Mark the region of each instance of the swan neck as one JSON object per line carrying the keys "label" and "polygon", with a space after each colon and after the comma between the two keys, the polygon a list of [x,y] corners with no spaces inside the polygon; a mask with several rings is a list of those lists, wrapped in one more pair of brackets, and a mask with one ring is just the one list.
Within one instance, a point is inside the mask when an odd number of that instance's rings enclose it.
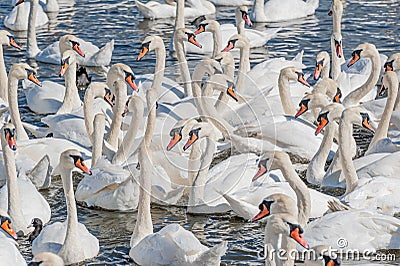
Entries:
{"label": "swan neck", "polygon": [[94,111],[93,113],[94,99],[98,96],[102,96],[100,95],[94,95],[96,94],[95,89],[90,86],[89,86],[86,91],[84,98],[84,103],[83,107],[84,117],[85,126],[87,134],[92,144],[93,144],[93,135],[92,137],[94,130]]}
{"label": "swan neck", "polygon": [[[332,66],[332,79],[337,81],[341,72],[341,66],[344,61],[344,58],[339,58],[336,53],[336,51],[335,42],[333,38],[331,38],[331,48]],[[329,72],[327,74],[329,77]]]}
{"label": "swan neck", "polygon": [[92,146],[93,144],[92,151],[92,161],[91,163],[92,167],[94,166],[101,157],[102,155],[103,142],[105,130],[106,121],[105,120],[105,116],[102,114],[97,114],[94,119],[93,123],[93,127],[97,129],[93,132],[93,141]]}
{"label": "swan neck", "polygon": [[215,58],[218,53],[222,50],[222,37],[220,27],[220,25],[217,29],[212,32],[214,44],[213,45],[213,49],[212,58]]}
{"label": "swan neck", "polygon": [[7,89],[8,84],[8,80],[6,68],[4,58],[3,51],[3,47],[4,46],[0,45],[0,80],[3,82],[0,82],[0,97],[7,105],[8,103],[8,87]]}
{"label": "swan neck", "polygon": [[176,40],[179,38],[174,38],[174,44],[176,49],[176,53],[178,61],[180,72],[182,76],[182,80],[184,89],[185,96],[190,96],[192,95],[192,91],[190,73],[187,61],[185,54],[184,46],[183,42]]}
{"label": "swan neck", "polygon": [[111,123],[109,132],[107,138],[107,142],[112,146],[113,150],[117,150],[118,148],[118,140],[120,132],[120,130],[123,120],[122,114],[124,111],[125,106],[127,97],[127,90],[126,85],[124,89],[119,88],[120,91],[117,92],[117,101],[115,105],[113,107],[113,118]]}
{"label": "swan neck", "polygon": [[58,111],[57,110],[57,114],[61,114],[70,113],[81,105],[81,101],[79,96],[78,89],[76,85],[76,63],[71,63],[73,64],[70,64],[65,74],[65,88],[66,86],[65,94],[62,105]]}
{"label": "swan neck", "polygon": [[184,0],[177,0],[176,3],[176,13],[175,26],[175,30],[176,30],[180,28],[184,28],[185,27],[184,14]]}
{"label": "swan neck", "polygon": [[296,111],[295,106],[293,102],[291,97],[289,79],[285,76],[281,74],[280,74],[278,82],[279,92],[281,102],[285,115],[293,116],[294,115]]}
{"label": "swan neck", "polygon": [[353,129],[351,123],[345,119],[344,120],[343,115],[339,125],[339,156],[341,161],[342,169],[346,179],[346,190],[345,195],[353,191],[358,185],[358,179],[354,165],[352,161],[352,157],[350,148],[351,146],[351,139],[353,138],[352,133]]}
{"label": "swan neck", "polygon": [[342,13],[341,11],[339,12],[333,12],[333,32],[336,32],[341,33],[341,25],[342,17]]}
{"label": "swan neck", "polygon": [[321,75],[322,79],[329,79],[329,76],[331,67],[329,58],[327,59],[325,63],[323,68],[321,72]]}
{"label": "swan neck", "polygon": [[236,89],[238,93],[243,92],[244,88],[244,84],[247,74],[250,70],[250,65],[249,56],[250,52],[249,47],[244,47],[240,49],[240,59],[239,64],[238,75],[236,83]]}
{"label": "swan neck", "polygon": [[14,77],[13,78],[12,72],[10,72],[8,82],[8,98],[10,115],[11,119],[11,123],[14,124],[16,131],[17,140],[21,141],[26,140],[30,139],[29,138],[22,124],[20,113],[18,107],[18,79]]}
{"label": "swan neck", "polygon": [[156,61],[155,72],[152,87],[157,89],[161,88],[163,79],[164,78],[165,64],[166,52],[164,44],[160,45],[155,51],[156,55]]}
{"label": "swan neck", "polygon": [[27,44],[27,54],[29,58],[34,58],[40,50],[39,49],[37,44],[36,33],[36,21],[38,6],[38,2],[36,1],[31,1],[30,4],[30,10],[28,20]]}

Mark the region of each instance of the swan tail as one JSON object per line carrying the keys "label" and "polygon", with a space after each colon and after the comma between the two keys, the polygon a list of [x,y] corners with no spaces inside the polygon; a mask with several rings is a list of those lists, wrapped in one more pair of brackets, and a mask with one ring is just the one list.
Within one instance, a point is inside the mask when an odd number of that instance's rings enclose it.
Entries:
{"label": "swan tail", "polygon": [[219,244],[218,244],[204,252],[191,264],[194,265],[218,265],[220,264],[221,256],[222,256],[226,253],[227,249],[227,241],[224,241]]}
{"label": "swan tail", "polygon": [[42,157],[32,170],[28,175],[33,184],[39,189],[46,189],[50,187],[51,183],[51,173],[53,169],[50,164],[50,159],[48,155],[46,153],[46,155]]}
{"label": "swan tail", "polygon": [[350,210],[351,208],[351,207],[343,203],[336,199],[332,199],[327,202],[328,204],[328,208],[330,212],[335,212],[339,211]]}
{"label": "swan tail", "polygon": [[49,133],[50,133],[49,128],[45,128],[36,126],[29,123],[23,122],[22,123],[24,128],[27,130],[36,137],[39,138],[47,137]]}
{"label": "swan tail", "polygon": [[94,54],[92,56],[93,60],[95,63],[95,65],[99,65],[106,66],[110,65],[111,60],[113,51],[114,49],[114,39],[113,39],[102,47],[101,49]]}
{"label": "swan tail", "polygon": [[154,19],[155,17],[154,13],[152,12],[151,8],[149,8],[146,4],[139,2],[141,1],[135,0],[135,4],[137,5],[139,11],[144,17],[145,18]]}
{"label": "swan tail", "polygon": [[319,0],[307,0],[306,3],[307,4],[313,8],[315,11],[319,6]]}

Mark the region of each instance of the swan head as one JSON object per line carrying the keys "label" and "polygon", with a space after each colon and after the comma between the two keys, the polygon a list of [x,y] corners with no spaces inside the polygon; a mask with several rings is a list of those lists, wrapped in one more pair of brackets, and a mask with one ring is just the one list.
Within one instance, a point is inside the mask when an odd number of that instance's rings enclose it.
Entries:
{"label": "swan head", "polygon": [[69,149],[61,153],[60,158],[60,166],[64,168],[65,169],[70,170],[72,171],[75,167],[83,171],[87,174],[91,175],[91,171],[89,169],[85,164],[81,154],[78,150],[74,149]]}
{"label": "swan head", "polygon": [[335,49],[335,53],[338,58],[342,58],[343,56],[342,36],[341,34],[342,33],[334,32],[333,33],[331,37],[331,41],[333,42]]}
{"label": "swan head", "polygon": [[27,79],[39,86],[41,86],[41,82],[38,79],[36,75],[36,71],[26,63],[17,63],[13,65],[10,70],[10,75],[19,80]]}
{"label": "swan head", "polygon": [[318,135],[329,123],[330,122],[334,123],[339,121],[340,118],[344,109],[343,105],[339,103],[331,103],[322,108],[317,118],[317,121],[318,125],[314,135]]}
{"label": "swan head", "polygon": [[10,218],[6,212],[4,210],[0,209],[0,232],[2,231],[6,236],[10,237],[15,240],[19,239],[18,238],[17,233],[13,230],[12,225],[11,227],[12,222]]}
{"label": "swan head", "polygon": [[210,123],[206,122],[199,122],[194,125],[189,132],[189,138],[183,148],[185,151],[190,147],[196,142],[200,140],[200,139],[207,138],[215,139],[216,137],[216,132],[214,128]]}
{"label": "swan head", "polygon": [[243,21],[246,25],[251,27],[252,25],[252,23],[250,19],[249,14],[248,7],[244,5],[236,8],[235,14],[236,18],[236,21],[239,22]]}
{"label": "swan head", "polygon": [[249,41],[247,37],[240,34],[236,34],[232,36],[231,37],[228,41],[228,43],[226,47],[221,51],[223,52],[227,52],[235,48],[243,49],[244,48],[249,48]]}
{"label": "swan head", "polygon": [[0,45],[12,46],[13,47],[17,48],[19,50],[23,49],[17,44],[13,35],[6,30],[0,30]]}
{"label": "swan head", "polygon": [[341,122],[353,125],[355,124],[361,126],[366,129],[373,133],[374,129],[370,123],[370,117],[367,111],[363,107],[359,106],[355,106],[347,108],[343,111],[341,118]]}
{"label": "swan head", "polygon": [[257,215],[252,218],[251,221],[254,222],[258,221],[272,214],[281,213],[297,213],[297,210],[295,201],[289,196],[285,194],[278,193],[267,196],[261,203],[260,203],[258,207],[260,211]]}
{"label": "swan head", "polygon": [[2,141],[3,143],[7,143],[9,148],[14,151],[18,150],[17,149],[16,138],[16,132],[15,127],[14,125],[10,123],[5,123],[2,129]]}
{"label": "swan head", "polygon": [[185,41],[190,43],[200,48],[202,48],[202,46],[196,39],[195,33],[188,29],[184,28],[180,28],[176,30],[174,34],[174,38],[177,39],[175,40],[181,43],[185,42]]}
{"label": "swan head", "polygon": [[36,254],[32,260],[28,265],[29,266],[63,266],[65,265],[63,259],[59,256],[53,253],[49,252],[42,252],[37,254]]}
{"label": "swan head", "polygon": [[218,21],[210,19],[207,19],[198,24],[196,31],[195,30],[194,34],[197,35],[203,32],[215,32],[219,30],[220,30],[220,24]]}
{"label": "swan head", "polygon": [[153,51],[160,48],[164,48],[165,49],[164,43],[161,37],[154,35],[150,35],[152,36],[147,36],[144,41],[143,41],[141,46],[139,55],[138,56],[137,61],[140,61],[148,52]]}
{"label": "swan head", "polygon": [[304,75],[301,69],[295,67],[289,66],[291,67],[288,67],[281,69],[279,79],[286,79],[290,81],[297,81],[302,84],[308,87],[310,87],[310,86],[306,80],[305,81]]}
{"label": "swan head", "polygon": [[76,59],[75,52],[71,50],[66,50],[62,55],[61,61],[60,64],[59,77],[60,77],[64,76],[68,69],[70,65],[72,65],[76,64]]}
{"label": "swan head", "polygon": [[329,103],[329,99],[328,98],[325,94],[316,92],[317,93],[306,93],[306,94],[302,99],[299,104],[299,109],[295,115],[295,119],[309,110],[312,110],[318,108],[325,105]]}
{"label": "swan head", "polygon": [[239,100],[237,94],[236,96],[235,87],[235,83],[234,83],[232,78],[227,75],[223,74],[214,74],[206,83],[205,87],[211,86],[212,89],[215,90],[225,93],[226,93],[233,99],[237,102]]}
{"label": "swan head", "polygon": [[[217,61],[213,59],[210,59],[206,58],[206,59],[201,60],[196,66],[193,72],[194,73],[204,73],[210,75],[218,74],[219,73],[223,73],[223,71],[220,63]],[[194,80],[192,81],[196,81],[198,80]],[[203,76],[202,74],[201,77]]]}
{"label": "swan head", "polygon": [[289,155],[285,152],[276,150],[274,151],[269,151],[265,152],[259,160],[258,165],[258,171],[254,176],[252,180],[253,181],[257,180],[259,178],[271,170],[276,170],[280,169],[286,165],[290,165],[291,163]]}
{"label": "swan head", "polygon": [[170,131],[169,134],[171,138],[169,143],[167,146],[167,151],[169,151],[176,146],[176,144],[180,142],[183,137],[184,136],[189,135],[189,133],[194,125],[198,123],[197,119],[191,118],[189,119],[183,119],[177,122]]}
{"label": "swan head", "polygon": [[384,65],[385,71],[396,71],[400,69],[400,53],[395,53],[389,57]]}
{"label": "swan head", "polygon": [[[132,70],[128,65],[120,63],[119,63],[112,65],[107,75],[107,83],[110,89],[113,90],[113,85],[116,80],[124,80],[134,91],[138,92],[139,90],[134,80],[135,80],[135,76]],[[113,94],[116,94],[116,91],[112,91]]]}
{"label": "swan head", "polygon": [[127,87],[125,81],[121,80],[116,80],[113,85],[113,90],[115,93],[116,103],[117,107],[118,105],[123,107],[127,102],[128,98],[127,97]]}
{"label": "swan head", "polygon": [[349,67],[356,63],[358,61],[362,58],[367,58],[378,57],[379,59],[379,53],[374,44],[366,43],[365,44],[361,44],[356,47],[356,48],[352,53],[352,58],[348,64],[346,65]]}
{"label": "swan head", "polygon": [[[382,77],[382,85],[378,93],[379,95],[383,96],[387,89],[391,94],[396,95],[397,95],[399,86],[399,81],[396,73],[392,71],[387,71],[389,72],[385,72]],[[389,90],[390,87],[390,92]]]}
{"label": "swan head", "polygon": [[327,64],[328,62],[329,64],[330,58],[329,53],[325,51],[322,51],[318,53],[316,59],[316,65],[313,76],[314,80],[318,80],[323,69]]}
{"label": "swan head", "polygon": [[328,10],[328,15],[331,16],[334,14],[336,14],[338,16],[342,16],[343,12],[343,5],[342,0],[332,0],[331,6],[329,12]]}
{"label": "swan head", "polygon": [[67,50],[72,50],[76,52],[79,55],[83,57],[85,57],[85,53],[81,50],[80,45],[80,41],[76,36],[72,35],[65,35],[61,37],[59,41],[59,45],[60,53],[62,54]]}

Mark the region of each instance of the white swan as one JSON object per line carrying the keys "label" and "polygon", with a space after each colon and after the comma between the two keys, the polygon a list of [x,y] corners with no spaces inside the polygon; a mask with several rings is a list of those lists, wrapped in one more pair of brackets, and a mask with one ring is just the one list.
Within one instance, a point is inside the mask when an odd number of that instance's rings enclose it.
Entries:
{"label": "white swan", "polygon": [[184,0],[178,0],[177,3],[169,4],[171,3],[164,4],[154,1],[150,1],[145,4],[137,0],[134,0],[138,8],[140,13],[146,18],[151,19],[156,19],[176,17],[177,15],[176,10],[176,6],[179,5],[179,1],[181,1],[184,8],[184,17],[189,17],[194,18],[203,15],[207,15],[214,14],[216,10],[215,6],[211,2],[206,0],[191,1],[187,0],[189,6],[185,7],[184,6]]}
{"label": "white swan", "polygon": [[0,84],[0,98],[6,103],[8,103],[8,80],[4,58],[3,51],[3,46],[11,46],[16,48],[20,50],[21,48],[15,41],[14,36],[7,31],[5,30],[0,30],[0,78],[2,81]]}
{"label": "white swan", "polygon": [[[24,31],[28,30],[28,25],[30,9],[32,11],[31,2],[25,2],[25,0],[19,0],[15,2],[15,6],[10,13],[10,14],[5,17],[4,21],[4,25],[8,28],[14,31]],[[49,21],[47,14],[43,10],[41,6],[37,6],[37,17],[35,27],[40,27],[47,24]]]}
{"label": "white swan", "polygon": [[6,212],[0,209],[0,247],[2,251],[0,254],[0,258],[1,262],[7,265],[26,266],[26,262],[25,260],[19,251],[17,247],[18,244],[15,240],[18,238],[16,233],[11,226],[12,222],[10,218]]}
{"label": "white swan", "polygon": [[11,124],[7,123],[2,128],[1,140],[2,150],[6,171],[7,179],[7,185],[2,187],[0,190],[0,209],[7,209],[10,216],[13,221],[14,228],[18,231],[23,231],[25,235],[30,231],[28,227],[33,218],[39,218],[45,223],[50,222],[51,214],[50,206],[40,193],[36,189],[28,177],[20,174],[17,179],[17,173],[14,152],[17,148],[16,144],[15,127]]}
{"label": "white swan", "polygon": [[211,2],[215,5],[220,6],[235,6],[248,5],[252,5],[252,1],[250,0],[233,0],[229,1],[221,0],[208,0]]}
{"label": "white swan", "polygon": [[53,253],[49,252],[43,252],[35,255],[32,260],[29,264],[29,266],[35,266],[39,265],[44,266],[63,266],[65,265],[63,259],[59,256]]}
{"label": "white swan", "polygon": [[[151,181],[147,177],[151,174],[153,165],[150,144],[154,129],[154,125],[156,113],[156,107],[155,103],[158,92],[152,89],[147,92],[149,115],[145,136],[139,150],[140,174],[139,179],[140,187],[139,204],[136,224],[131,239],[129,256],[137,263],[147,265],[156,263],[177,264],[186,264],[191,263],[196,264],[200,263],[213,264],[219,264],[221,256],[226,252],[227,243],[223,242],[210,249],[201,244],[193,234],[187,231],[177,224],[172,224],[165,227],[157,233],[153,233],[153,227],[151,219],[150,202],[151,194],[149,193],[151,188]],[[173,248],[171,253],[171,246]]]}
{"label": "white swan", "polygon": [[77,211],[73,189],[72,178],[72,170],[76,167],[87,173],[91,172],[84,163],[82,158],[80,152],[74,149],[69,149],[60,154],[60,168],[67,208],[67,219],[63,222],[57,222],[50,225],[46,226],[32,244],[32,251],[33,255],[43,252],[51,252],[60,256],[66,264],[78,263],[87,259],[97,256],[99,249],[99,240],[89,232],[84,225],[78,222],[78,218]]}
{"label": "white swan", "polygon": [[274,0],[270,0],[264,4],[264,0],[254,0],[254,4],[253,9],[251,16],[252,20],[256,22],[275,22],[291,20],[302,18],[309,16],[314,14],[319,5],[319,0],[308,0],[305,2],[302,0],[290,0],[286,1]]}
{"label": "white swan", "polygon": [[281,29],[270,29],[265,31],[261,31],[250,29],[245,29],[244,25],[252,26],[249,16],[247,6],[241,6],[236,9],[235,15],[236,17],[236,26],[232,24],[224,24],[220,25],[217,21],[209,19],[201,22],[195,32],[196,35],[199,34],[197,40],[204,46],[200,49],[193,47],[187,47],[186,51],[190,53],[204,54],[208,54],[212,53],[212,57],[215,57],[218,52],[222,49],[222,43],[226,43],[232,35],[239,33],[245,35],[249,39],[250,48],[260,47],[265,45],[269,40],[276,36],[276,33]]}

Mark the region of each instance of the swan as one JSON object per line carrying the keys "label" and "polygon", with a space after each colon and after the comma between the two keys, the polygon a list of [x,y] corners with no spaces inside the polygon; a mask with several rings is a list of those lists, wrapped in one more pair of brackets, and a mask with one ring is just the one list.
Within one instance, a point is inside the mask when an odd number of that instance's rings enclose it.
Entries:
{"label": "swan", "polygon": [[63,266],[65,265],[63,259],[59,256],[53,253],[49,252],[43,252],[35,255],[32,260],[29,264],[31,266]]}
{"label": "swan", "polygon": [[248,0],[232,0],[228,2],[223,0],[208,0],[211,2],[215,5],[218,6],[235,6],[248,5],[248,6],[252,5],[252,1]]}
{"label": "swan", "polygon": [[0,209],[0,247],[2,251],[0,254],[0,258],[3,263],[9,265],[25,266],[26,262],[25,260],[19,251],[17,247],[17,242],[15,241],[18,237],[16,233],[11,226],[12,222],[10,218],[6,212]]}
{"label": "swan", "polygon": [[396,53],[392,55],[387,59],[387,60],[384,65],[385,71],[394,71],[396,72],[399,79],[400,81],[400,53]]}
{"label": "swan", "polygon": [[0,84],[0,98],[6,103],[8,103],[8,79],[6,69],[3,52],[3,46],[11,46],[16,48],[21,51],[21,47],[15,42],[15,40],[14,36],[7,31],[5,30],[0,30],[0,78],[2,81]]}
{"label": "swan", "polygon": [[145,136],[140,146],[139,150],[140,174],[139,178],[140,190],[138,212],[134,231],[131,238],[129,256],[137,263],[143,265],[148,265],[157,263],[176,264],[196,264],[200,263],[213,264],[219,264],[221,256],[226,253],[227,243],[223,242],[217,245],[212,248],[208,248],[200,243],[200,241],[191,233],[187,231],[178,224],[172,224],[162,228],[159,232],[153,234],[153,225],[151,220],[150,201],[151,195],[149,192],[151,188],[151,181],[147,177],[151,174],[153,165],[150,144],[154,130],[154,125],[156,113],[156,101],[158,93],[155,88],[147,91],[147,105],[149,112]]}
{"label": "swan", "polygon": [[63,222],[57,222],[46,226],[32,244],[32,254],[35,256],[42,252],[51,252],[57,254],[64,260],[65,264],[71,264],[80,262],[97,256],[99,249],[99,240],[89,232],[84,225],[78,222],[78,217],[72,183],[72,170],[76,167],[89,174],[90,170],[84,163],[81,153],[77,150],[73,149],[68,149],[60,154],[60,169],[64,192],[66,200],[67,210],[67,219]]}
{"label": "swan", "polygon": [[35,238],[39,235],[43,228],[43,222],[38,218],[34,218],[28,226],[29,228],[33,228],[33,231],[29,234],[29,238],[28,239],[31,244]]}
{"label": "swan", "polygon": [[47,14],[43,10],[41,6],[37,6],[33,7],[32,6],[31,2],[25,2],[25,0],[18,0],[10,13],[5,17],[4,21],[4,25],[9,29],[15,31],[24,31],[28,30],[29,18],[29,14],[31,11],[37,9],[36,14],[37,18],[36,20],[35,27],[40,27],[46,25],[49,21]]}
{"label": "swan", "polygon": [[204,46],[200,49],[193,47],[187,47],[186,51],[190,53],[205,54],[211,54],[214,58],[218,52],[222,49],[222,43],[226,43],[232,35],[239,33],[242,34],[248,38],[250,42],[250,48],[254,48],[264,46],[269,40],[273,38],[280,29],[271,29],[264,32],[251,29],[245,29],[244,25],[253,26],[249,18],[248,10],[247,6],[241,6],[236,9],[235,15],[236,19],[236,27],[232,24],[224,24],[220,25],[217,21],[209,19],[203,21],[199,24],[195,34],[198,35],[198,41]]}
{"label": "swan", "polygon": [[15,128],[11,123],[6,123],[2,128],[1,140],[3,156],[6,170],[7,184],[0,189],[0,209],[7,209],[10,216],[13,221],[14,228],[18,231],[22,231],[25,235],[30,231],[28,226],[33,218],[38,218],[47,223],[51,217],[51,212],[49,204],[37,190],[30,180],[25,176],[21,175],[17,177],[17,172],[15,164],[15,159],[14,152],[17,148],[16,143]]}
{"label": "swan", "polygon": [[57,167],[59,163],[59,154],[61,149],[74,148],[82,152],[87,157],[91,158],[91,153],[82,147],[64,139],[50,138],[29,139],[22,123],[18,106],[18,80],[28,79],[38,84],[40,84],[35,74],[35,70],[25,63],[15,63],[10,69],[8,79],[8,91],[9,93],[8,98],[11,123],[15,126],[17,139],[19,143],[18,154],[17,152],[16,160],[17,168],[21,170],[29,170],[33,168],[33,166],[47,154],[49,157],[50,165],[52,168],[52,176],[57,172]]}
{"label": "swan", "polygon": [[319,5],[319,0],[308,0],[305,2],[302,0],[292,0],[288,1],[270,0],[264,4],[264,0],[254,0],[254,4],[253,9],[251,15],[251,19],[256,22],[277,22],[297,19],[306,17],[314,14]]}
{"label": "swan", "polygon": [[192,18],[197,17],[203,15],[210,15],[215,13],[216,9],[214,5],[209,1],[205,0],[193,1],[187,1],[189,6],[185,7],[184,4],[184,0],[177,0],[177,3],[169,4],[171,3],[163,4],[159,3],[155,1],[150,1],[145,4],[137,0],[135,0],[136,5],[139,11],[143,16],[145,18],[150,19],[154,19],[169,18],[178,17],[178,12],[176,6],[181,6],[182,11],[182,16]]}

